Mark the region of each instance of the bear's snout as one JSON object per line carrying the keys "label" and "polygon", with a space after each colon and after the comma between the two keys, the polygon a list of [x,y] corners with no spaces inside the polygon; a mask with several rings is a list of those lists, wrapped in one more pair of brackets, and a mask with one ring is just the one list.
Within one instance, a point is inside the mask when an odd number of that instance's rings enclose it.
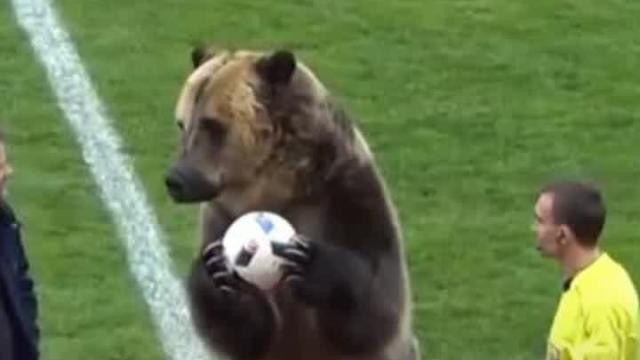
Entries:
{"label": "bear's snout", "polygon": [[165,179],[165,183],[167,187],[167,189],[170,195],[175,199],[182,192],[183,188],[183,184],[179,176],[173,172],[169,172],[166,177]]}
{"label": "bear's snout", "polygon": [[211,200],[218,194],[219,186],[210,183],[203,174],[193,168],[184,166],[177,165],[172,167],[168,172],[165,178],[165,183],[168,192],[174,201],[179,202],[199,202]]}

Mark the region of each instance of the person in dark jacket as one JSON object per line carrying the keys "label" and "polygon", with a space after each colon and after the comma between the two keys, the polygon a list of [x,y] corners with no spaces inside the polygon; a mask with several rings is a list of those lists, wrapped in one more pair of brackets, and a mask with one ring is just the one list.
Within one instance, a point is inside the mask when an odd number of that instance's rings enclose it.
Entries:
{"label": "person in dark jacket", "polygon": [[38,307],[33,281],[29,273],[29,266],[21,238],[21,226],[6,198],[6,183],[13,170],[7,159],[4,140],[0,134],[0,360],[34,360],[38,359],[39,328],[37,323]]}

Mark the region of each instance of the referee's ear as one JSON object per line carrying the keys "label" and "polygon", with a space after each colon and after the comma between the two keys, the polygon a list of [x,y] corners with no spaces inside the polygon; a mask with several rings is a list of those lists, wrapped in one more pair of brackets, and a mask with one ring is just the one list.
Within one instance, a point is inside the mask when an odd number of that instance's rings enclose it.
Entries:
{"label": "referee's ear", "polygon": [[576,238],[574,233],[568,225],[564,224],[562,224],[561,226],[560,224],[557,240],[558,241],[560,245],[565,245],[570,241],[571,241],[575,242]]}

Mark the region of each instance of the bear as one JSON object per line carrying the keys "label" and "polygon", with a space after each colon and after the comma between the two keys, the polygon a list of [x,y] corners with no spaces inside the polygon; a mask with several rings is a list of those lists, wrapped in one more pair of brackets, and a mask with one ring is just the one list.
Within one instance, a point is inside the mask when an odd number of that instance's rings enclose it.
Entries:
{"label": "bear", "polygon": [[[191,54],[193,69],[181,87],[175,109],[176,122],[181,135],[175,160],[166,173],[165,182],[170,197],[177,203],[200,204],[200,249],[192,264],[186,285],[193,322],[199,334],[212,351],[233,360],[413,360],[420,359],[420,346],[413,331],[411,291],[402,233],[396,209],[372,152],[357,124],[311,69],[290,50],[215,50],[198,46]],[[241,279],[231,270],[222,252],[221,238],[234,219],[250,211],[269,211],[283,215],[297,231],[290,244],[281,248],[277,254],[285,260],[283,280],[275,290],[266,292]]]}

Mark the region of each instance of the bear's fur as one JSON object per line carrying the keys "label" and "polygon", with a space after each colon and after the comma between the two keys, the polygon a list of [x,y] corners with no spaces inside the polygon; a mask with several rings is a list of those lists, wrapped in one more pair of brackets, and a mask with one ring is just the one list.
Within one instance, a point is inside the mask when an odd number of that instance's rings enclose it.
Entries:
{"label": "bear's fur", "polygon": [[[414,360],[419,358],[417,342],[412,332],[410,290],[401,232],[395,211],[371,152],[362,134],[313,73],[290,52],[213,51],[197,48],[192,55],[194,70],[184,84],[176,106],[176,116],[182,135],[178,159],[166,175],[168,191],[177,202],[202,202],[201,253],[194,261],[188,285],[194,320],[200,334],[214,350],[234,359],[299,360]],[[285,280],[273,293],[264,293],[230,273],[221,254],[220,239],[233,220],[253,209],[273,211],[287,218],[299,234],[292,245],[279,254],[288,261]]]}

